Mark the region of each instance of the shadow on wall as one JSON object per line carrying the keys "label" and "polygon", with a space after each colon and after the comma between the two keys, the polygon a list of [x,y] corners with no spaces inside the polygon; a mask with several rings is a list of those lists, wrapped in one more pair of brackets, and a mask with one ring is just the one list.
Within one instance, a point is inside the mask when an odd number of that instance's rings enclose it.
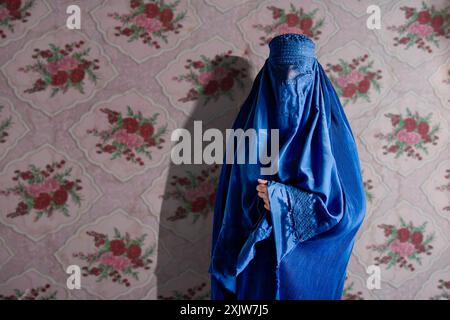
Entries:
{"label": "shadow on wall", "polygon": [[[221,164],[191,164],[174,164],[171,160],[160,213],[160,218],[158,246],[163,248],[158,251],[157,264],[155,274],[157,278],[157,299],[210,299],[210,277],[208,270],[210,260],[214,204],[217,184],[220,173]],[[221,97],[216,101],[209,96],[203,95],[198,96],[194,110],[190,117],[182,126],[191,133],[191,158],[193,163],[194,144],[202,144],[202,150],[211,142],[204,142],[198,137],[194,138],[194,121],[202,121],[202,132],[210,128],[220,129],[225,140],[225,129],[231,128],[239,110],[249,93],[252,85],[251,72],[251,66],[248,60],[237,56],[230,56],[222,59],[230,59],[231,63],[229,69],[217,75],[217,83],[211,83],[207,93],[213,92]],[[230,79],[221,81],[227,74],[233,78],[231,86]],[[226,90],[221,90],[221,83]],[[169,255],[163,251],[169,251]]]}
{"label": "shadow on wall", "polygon": [[[221,164],[191,164],[182,164],[176,165],[171,160],[160,213],[160,222],[158,236],[158,246],[163,246],[169,253],[162,254],[162,250],[158,250],[157,264],[155,272],[157,279],[157,299],[210,299],[210,276],[208,272],[211,246],[213,214],[216,189],[220,172]],[[193,163],[194,144],[202,144],[202,151],[210,142],[194,139],[194,121],[202,121],[202,132],[210,128],[220,129],[225,140],[225,129],[231,128],[239,110],[249,93],[252,85],[251,72],[251,66],[248,60],[238,56],[229,56],[229,67],[215,75],[212,79],[217,79],[215,83],[210,81],[204,88],[209,95],[199,95],[195,98],[196,104],[190,117],[182,126],[191,133],[191,158]],[[220,97],[215,101],[214,96]]]}

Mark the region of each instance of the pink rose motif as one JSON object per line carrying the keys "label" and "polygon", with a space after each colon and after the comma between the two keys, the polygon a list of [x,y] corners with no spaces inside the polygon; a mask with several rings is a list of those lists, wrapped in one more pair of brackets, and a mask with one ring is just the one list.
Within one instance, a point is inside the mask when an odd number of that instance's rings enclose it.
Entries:
{"label": "pink rose motif", "polygon": [[400,142],[405,142],[410,145],[414,145],[420,142],[421,138],[420,135],[414,132],[407,132],[406,129],[401,129],[403,130],[399,131],[397,136]]}
{"label": "pink rose motif", "polygon": [[401,130],[397,133],[397,137],[399,141],[403,142],[407,142],[408,138],[408,134],[406,130],[407,129],[403,129]]}
{"label": "pink rose motif", "polygon": [[395,239],[390,245],[390,250],[395,253],[399,253],[402,257],[407,257],[411,255],[415,250],[415,246],[412,244],[408,242],[401,242],[397,239]]}
{"label": "pink rose motif", "polygon": [[59,70],[62,71],[68,71],[76,69],[78,66],[78,61],[75,59],[69,56],[67,56],[59,60],[58,61]]}
{"label": "pink rose motif", "polygon": [[294,33],[301,34],[303,33],[301,29],[297,27],[291,27],[286,23],[284,23],[280,25],[276,28],[276,32],[277,34]]}
{"label": "pink rose motif", "polygon": [[2,20],[8,17],[9,13],[9,11],[4,7],[0,9],[0,20]]}
{"label": "pink rose motif", "polygon": [[113,253],[108,251],[109,252],[104,253],[100,258],[100,262],[108,265],[112,265],[113,257],[114,257]]}
{"label": "pink rose motif", "polygon": [[214,78],[214,74],[213,71],[208,71],[201,73],[198,78],[199,82],[203,85],[205,85],[211,80]]}
{"label": "pink rose motif", "polygon": [[348,80],[346,79],[348,79],[346,75],[342,75],[344,76],[340,76],[337,80],[337,84],[338,82],[339,87],[344,88],[347,86]]}
{"label": "pink rose motif", "polygon": [[125,129],[119,129],[114,135],[114,139],[118,142],[122,144],[127,144],[128,139],[128,135]]}
{"label": "pink rose motif", "polygon": [[136,148],[140,146],[144,143],[144,138],[142,136],[134,134],[132,134],[129,141],[128,145],[131,149],[131,147]]}
{"label": "pink rose motif", "polygon": [[417,35],[421,37],[426,37],[434,32],[434,30],[432,26],[425,24],[421,24],[417,22],[416,22],[411,25],[408,27],[409,32]]}
{"label": "pink rose motif", "polygon": [[130,259],[124,256],[116,256],[115,259],[114,267],[119,270],[122,270],[126,268],[130,265],[131,262]]}
{"label": "pink rose motif", "polygon": [[131,263],[130,259],[124,256],[115,256],[112,252],[108,252],[103,254],[100,258],[100,263],[102,263],[111,266],[116,270],[122,271],[123,270],[128,267]]}
{"label": "pink rose motif", "polygon": [[37,197],[41,193],[46,193],[53,192],[59,189],[60,185],[58,181],[52,178],[48,179],[41,183],[33,184],[27,187],[26,188],[27,192],[33,197]]}
{"label": "pink rose motif", "polygon": [[346,75],[339,77],[337,80],[338,85],[342,88],[344,88],[349,84],[355,84],[363,80],[364,79],[364,75],[358,71],[357,70],[353,70],[352,72]]}
{"label": "pink rose motif", "polygon": [[203,85],[206,85],[209,81],[214,80],[219,80],[223,78],[227,75],[226,70],[226,69],[222,67],[218,67],[213,70],[204,72],[200,74],[198,78],[199,82]]}
{"label": "pink rose motif", "polygon": [[118,142],[122,144],[126,144],[130,149],[138,147],[144,143],[144,139],[141,135],[131,134],[127,133],[125,129],[119,129],[114,135],[114,139],[118,141]]}
{"label": "pink rose motif", "polygon": [[127,145],[129,148],[136,148],[140,146],[144,143],[144,139],[142,136],[134,134],[128,134],[128,138]]}
{"label": "pink rose motif", "polygon": [[194,201],[196,199],[200,196],[204,195],[202,191],[197,188],[192,189],[188,190],[187,190],[185,194],[186,200],[188,200],[190,202]]}
{"label": "pink rose motif", "polygon": [[56,74],[57,73],[59,69],[59,65],[58,61],[53,61],[55,62],[51,62],[47,64],[46,68],[48,72],[52,75]]}
{"label": "pink rose motif", "polygon": [[360,72],[356,70],[354,70],[348,75],[348,79],[349,83],[353,83],[355,84],[363,80],[364,79],[364,75]]}
{"label": "pink rose motif", "polygon": [[421,141],[421,139],[420,135],[415,132],[409,132],[408,135],[408,139],[407,143],[411,145],[415,145]]}
{"label": "pink rose motif", "polygon": [[76,69],[78,66],[78,61],[71,57],[67,56],[59,60],[48,63],[46,67],[48,72],[53,75],[57,73],[59,71],[68,71]]}
{"label": "pink rose motif", "polygon": [[212,193],[214,190],[215,189],[212,183],[208,182],[209,183],[205,183],[200,186],[200,188],[204,195]]}
{"label": "pink rose motif", "polygon": [[210,194],[214,191],[214,187],[212,183],[208,182],[207,182],[193,189],[187,190],[185,194],[186,199],[191,202],[195,200],[200,197],[204,197]]}
{"label": "pink rose motif", "polygon": [[152,18],[148,18],[146,14],[142,13],[133,19],[133,23],[143,28],[149,33],[160,30],[162,28],[162,24],[160,20]]}

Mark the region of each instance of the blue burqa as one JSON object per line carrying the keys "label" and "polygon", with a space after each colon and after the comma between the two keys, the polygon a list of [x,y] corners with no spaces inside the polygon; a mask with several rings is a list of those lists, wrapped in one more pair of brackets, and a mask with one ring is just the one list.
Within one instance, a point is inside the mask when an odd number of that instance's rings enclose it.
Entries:
{"label": "blue burqa", "polygon": [[[356,234],[364,219],[366,207],[364,190],[356,144],[352,131],[336,92],[321,65],[316,59],[314,42],[306,36],[298,34],[282,34],[274,37],[269,44],[270,53],[255,79],[248,97],[244,101],[233,125],[233,129],[279,129],[279,146],[278,171],[272,175],[261,175],[261,163],[254,164],[224,163],[222,167],[217,192],[214,215],[210,269],[211,276],[211,296],[212,300],[247,299],[255,300],[316,299],[341,299],[348,263],[354,244]],[[268,192],[271,211],[265,210],[263,201],[258,197],[256,189],[258,178],[268,180]]]}

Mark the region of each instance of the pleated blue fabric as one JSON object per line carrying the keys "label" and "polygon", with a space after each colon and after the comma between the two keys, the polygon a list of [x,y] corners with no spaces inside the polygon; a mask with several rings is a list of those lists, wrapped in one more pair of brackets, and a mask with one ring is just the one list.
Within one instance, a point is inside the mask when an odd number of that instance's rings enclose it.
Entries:
{"label": "pleated blue fabric", "polygon": [[[211,276],[211,299],[216,300],[258,300],[341,299],[348,264],[357,233],[364,219],[366,208],[365,195],[356,143],[354,136],[339,99],[329,79],[315,55],[315,44],[310,38],[299,34],[283,34],[274,37],[269,43],[270,54],[254,80],[250,93],[242,105],[233,125],[232,129],[279,129],[279,146],[278,171],[272,175],[261,175],[261,163],[253,164],[223,163],[218,186],[214,214],[210,269]],[[268,180],[270,211],[266,210],[256,192],[257,178]]]}

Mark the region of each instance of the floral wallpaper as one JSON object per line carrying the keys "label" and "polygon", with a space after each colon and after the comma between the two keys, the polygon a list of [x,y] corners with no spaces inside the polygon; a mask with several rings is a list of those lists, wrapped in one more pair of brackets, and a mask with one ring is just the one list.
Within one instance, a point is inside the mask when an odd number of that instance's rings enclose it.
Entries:
{"label": "floral wallpaper", "polygon": [[[170,137],[175,128],[184,128],[194,135],[198,133],[193,120],[202,120],[203,129],[214,128],[222,131],[229,127],[250,90],[253,80],[269,53],[267,44],[276,34],[303,33],[315,40],[318,57],[338,93],[358,144],[367,199],[367,214],[353,250],[342,299],[449,299],[450,295],[450,131],[450,6],[446,0],[349,1],[177,0],[106,0],[85,1],[63,0],[0,0],[0,299],[210,299],[208,270],[215,192],[220,166],[194,160],[193,164],[175,165],[170,159],[172,144]],[[73,3],[81,7],[81,30],[66,28],[67,7]],[[367,7],[374,4],[381,9],[381,29],[366,28]],[[68,289],[66,268],[73,265],[80,266],[81,289]],[[371,287],[367,270],[374,266],[379,268],[379,286]]]}

